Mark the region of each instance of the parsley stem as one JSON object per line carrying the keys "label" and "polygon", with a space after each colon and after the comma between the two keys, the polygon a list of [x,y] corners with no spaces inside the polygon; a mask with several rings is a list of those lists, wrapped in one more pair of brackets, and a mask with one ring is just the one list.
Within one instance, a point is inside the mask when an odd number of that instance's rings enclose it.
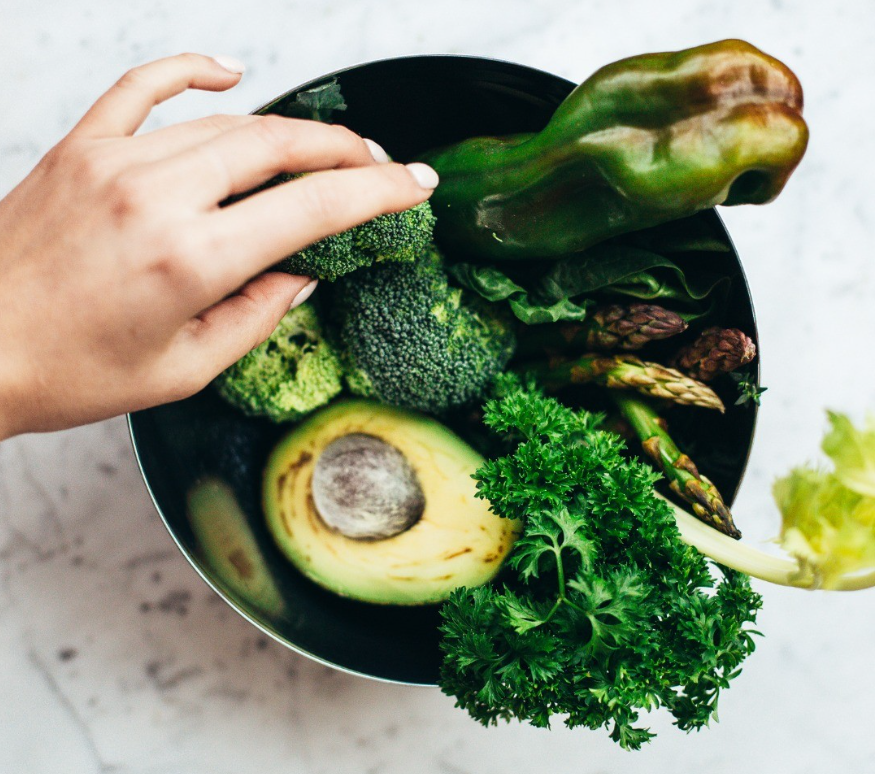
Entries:
{"label": "parsley stem", "polygon": [[557,572],[560,598],[565,599],[565,582],[564,565],[563,565],[561,548],[554,535],[552,538],[553,548],[556,558]]}
{"label": "parsley stem", "polygon": [[565,590],[565,578],[561,552],[561,548],[555,536],[551,537],[552,545],[552,549],[556,559],[556,563],[558,584],[558,595],[553,605],[548,613],[543,620],[541,624],[545,624],[550,621],[562,603],[566,601]]}
{"label": "parsley stem", "polygon": [[575,610],[585,615],[588,613],[580,607],[569,600],[566,594],[566,582],[564,566],[562,559],[562,548],[559,544],[555,536],[551,537],[552,549],[556,558],[556,563],[558,586],[558,595],[556,600],[542,623],[548,623],[555,613],[563,603],[566,604]]}
{"label": "parsley stem", "polygon": [[550,610],[543,620],[541,625],[548,623],[559,608],[565,599],[564,595],[560,594],[557,598]]}

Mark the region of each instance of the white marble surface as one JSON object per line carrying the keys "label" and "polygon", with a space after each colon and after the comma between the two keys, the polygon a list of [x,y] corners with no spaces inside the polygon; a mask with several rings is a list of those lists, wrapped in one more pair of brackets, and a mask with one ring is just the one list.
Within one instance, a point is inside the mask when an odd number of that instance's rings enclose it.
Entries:
{"label": "white marble surface", "polygon": [[[871,652],[875,631],[875,592],[836,596],[767,588],[759,627],[766,635],[735,685],[721,701],[721,723],[689,737],[656,716],[659,737],[641,754],[622,753],[601,733],[534,730],[517,724],[484,731],[436,691],[383,685],[329,671],[263,639],[205,586],[177,551],[155,514],[136,470],[122,419],[65,433],[16,439],[0,446],[0,774],[211,772],[494,774],[501,772],[678,772],[803,774],[872,771],[875,745],[869,722],[875,683]],[[735,511],[750,540],[766,540],[778,527],[768,488],[774,476],[816,454],[826,405],[861,414],[875,405],[875,368],[868,354],[875,301],[874,92],[875,8],[870,1],[738,0],[734,2],[625,0],[441,0],[436,3],[296,0],[184,0],[124,3],[107,0],[0,0],[0,195],[8,191],[117,75],[133,64],[183,50],[230,54],[246,59],[250,70],[237,90],[224,95],[189,94],[157,110],[151,127],[214,112],[244,112],[304,79],[359,61],[416,52],[463,52],[517,60],[580,80],[604,62],[647,50],[679,48],[725,37],[743,37],[786,60],[803,79],[812,138],[807,157],[780,200],[767,207],[723,211],[745,263],[760,314],[764,381],[768,386],[750,472]]]}

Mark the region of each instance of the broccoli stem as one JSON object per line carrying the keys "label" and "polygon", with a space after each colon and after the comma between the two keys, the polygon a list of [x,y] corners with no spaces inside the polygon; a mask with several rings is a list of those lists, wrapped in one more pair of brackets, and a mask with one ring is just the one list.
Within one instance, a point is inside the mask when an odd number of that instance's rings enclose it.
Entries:
{"label": "broccoli stem", "polygon": [[[697,519],[680,506],[664,498],[673,509],[682,540],[716,562],[758,579],[779,585],[816,590],[820,586],[818,578],[812,571],[793,559],[771,555],[730,538]],[[866,573],[843,576],[830,590],[851,591],[875,587],[875,570]]]}

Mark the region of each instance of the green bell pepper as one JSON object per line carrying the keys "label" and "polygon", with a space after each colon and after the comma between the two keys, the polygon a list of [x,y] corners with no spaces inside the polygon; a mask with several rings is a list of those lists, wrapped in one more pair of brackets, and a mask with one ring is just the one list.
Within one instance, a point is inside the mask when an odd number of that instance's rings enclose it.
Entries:
{"label": "green bell pepper", "polygon": [[647,54],[618,61],[595,72],[561,103],[545,128],[536,134],[472,138],[425,154],[422,159],[438,171],[441,181],[430,201],[437,218],[436,236],[446,248],[489,260],[555,257],[579,251],[613,236],[688,216],[718,204],[766,203],[777,196],[804,154],[809,133],[801,115],[803,99],[799,80],[785,65],[742,40],[726,40],[677,52]]}

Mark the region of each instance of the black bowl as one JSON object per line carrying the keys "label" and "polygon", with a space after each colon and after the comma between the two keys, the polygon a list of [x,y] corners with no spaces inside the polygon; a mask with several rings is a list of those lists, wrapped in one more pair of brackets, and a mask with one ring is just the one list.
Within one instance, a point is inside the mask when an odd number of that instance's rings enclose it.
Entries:
{"label": "black bowl", "polygon": [[[284,429],[261,420],[243,417],[208,389],[187,400],[131,414],[129,422],[134,449],[154,503],[179,548],[208,584],[242,615],[267,634],[295,650],[328,665],[373,678],[408,684],[435,684],[439,668],[438,608],[432,606],[421,608],[382,607],[343,599],[309,582],[284,559],[269,537],[259,504],[260,471],[267,454]],[[349,108],[331,119],[381,143],[395,160],[408,161],[430,148],[474,135],[503,134],[539,130],[575,84],[562,78],[518,64],[473,57],[451,56],[416,56],[372,62],[329,74],[280,96],[256,112],[284,114],[298,92],[337,78]],[[205,561],[186,513],[186,493],[202,476],[218,473],[233,486],[265,561],[262,570],[271,576],[283,604],[260,606],[234,589]],[[732,407],[734,396],[727,394],[728,413],[697,411],[680,415],[674,426],[686,445],[715,451],[714,439],[722,439],[714,454],[697,458],[703,473],[713,478],[731,504],[741,481],[754,433],[756,407]],[[681,231],[692,226],[726,242],[729,251],[712,256],[707,270],[727,275],[732,280],[722,324],[741,328],[756,339],[755,315],[740,261],[716,212],[707,211],[676,225]]]}

